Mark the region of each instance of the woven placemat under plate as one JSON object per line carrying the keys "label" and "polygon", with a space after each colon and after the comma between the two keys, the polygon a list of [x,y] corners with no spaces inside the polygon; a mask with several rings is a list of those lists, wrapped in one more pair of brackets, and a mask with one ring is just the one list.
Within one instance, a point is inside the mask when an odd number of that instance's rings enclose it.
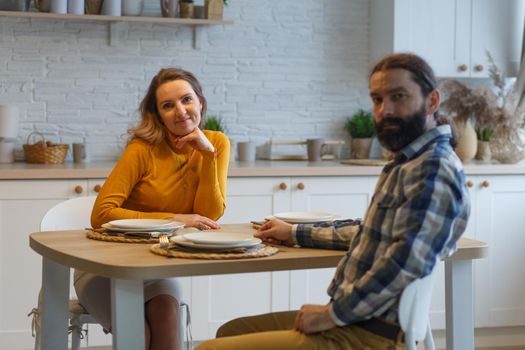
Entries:
{"label": "woven placemat under plate", "polygon": [[202,259],[220,260],[221,259],[239,259],[252,258],[265,257],[273,255],[278,252],[278,248],[261,244],[259,249],[252,249],[251,251],[234,253],[228,253],[194,252],[182,251],[174,249],[161,249],[159,244],[155,244],[150,247],[150,249],[154,254],[177,258]]}
{"label": "woven placemat under plate", "polygon": [[88,230],[86,230],[86,236],[91,239],[105,241],[113,242],[130,243],[158,243],[158,238],[131,238],[119,236],[113,236],[109,235]]}

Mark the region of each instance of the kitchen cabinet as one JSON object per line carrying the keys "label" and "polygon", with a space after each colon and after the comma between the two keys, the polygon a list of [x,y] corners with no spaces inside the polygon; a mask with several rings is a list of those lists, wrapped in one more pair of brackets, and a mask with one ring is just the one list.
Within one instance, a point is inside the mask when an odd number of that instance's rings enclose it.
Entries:
{"label": "kitchen cabinet", "polygon": [[487,258],[475,262],[476,320],[476,327],[490,327],[521,326],[525,325],[525,282],[523,278],[525,266],[525,256],[522,251],[525,246],[525,216],[522,211],[525,206],[525,183],[522,176],[506,175],[508,176],[475,176],[469,177],[475,212],[469,223],[469,233],[478,239],[489,243],[489,254]]}
{"label": "kitchen cabinet", "polygon": [[[525,237],[522,232],[525,227],[525,217],[522,212],[525,205],[525,183],[522,175],[480,175],[478,176],[468,176],[467,181],[471,198],[471,214],[464,236],[487,242],[489,247],[489,254],[486,258],[474,261],[475,327],[492,327],[525,326],[525,281],[522,277],[525,264],[525,256],[522,251],[525,244]],[[444,313],[445,308],[443,283],[437,281],[434,288],[430,317],[432,327],[440,329],[445,328]],[[444,277],[443,264],[441,262],[436,280],[441,281]]]}
{"label": "kitchen cabinet", "polygon": [[34,340],[31,335],[31,319],[26,316],[37,304],[37,298],[41,283],[41,257],[31,250],[28,244],[28,234],[39,230],[41,220],[45,213],[54,205],[64,200],[93,193],[94,187],[103,181],[95,179],[80,179],[76,180],[0,180],[0,349],[12,349],[15,343],[17,349],[29,349],[34,347]]}
{"label": "kitchen cabinet", "polygon": [[[471,214],[465,236],[487,242],[489,246],[489,257],[474,262],[475,327],[502,327],[525,326],[525,281],[520,278],[525,261],[522,251],[525,241],[522,231],[525,226],[525,217],[522,213],[525,203],[525,186],[524,175],[482,175],[478,173],[467,177],[471,198]],[[28,234],[39,229],[40,220],[48,209],[62,200],[78,196],[94,195],[105,179],[93,178],[74,179],[0,180],[0,348],[13,349],[12,344],[17,344],[16,349],[30,349],[33,345],[30,320],[26,315],[36,305],[41,275],[41,258],[28,247]],[[323,303],[327,301],[326,289],[335,269],[308,270],[182,278],[184,299],[191,305],[193,337],[197,340],[213,337],[217,328],[226,321],[236,317],[267,312],[295,309],[305,303]],[[265,176],[261,177],[239,176],[228,178],[227,209],[220,223],[237,223],[260,219],[275,212],[294,211],[328,211],[353,218],[362,217],[371,199],[377,175],[358,176]],[[433,293],[430,319],[433,329],[445,328],[444,275],[441,262]],[[104,335],[99,325],[90,325],[86,345],[98,346],[111,344],[111,335]]]}
{"label": "kitchen cabinet", "polygon": [[516,76],[521,59],[521,50],[524,20],[525,0],[494,1],[490,0],[395,0],[391,1],[374,0],[370,1],[370,51],[371,61],[375,62],[385,55],[395,52],[413,52],[420,55],[428,61],[439,77],[489,77],[487,50],[491,53],[498,67],[508,76]]}

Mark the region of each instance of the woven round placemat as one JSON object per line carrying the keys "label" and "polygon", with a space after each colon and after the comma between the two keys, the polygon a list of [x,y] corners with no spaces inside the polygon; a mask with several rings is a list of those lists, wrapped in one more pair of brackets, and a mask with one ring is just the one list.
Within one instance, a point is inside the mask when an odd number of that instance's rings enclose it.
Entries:
{"label": "woven round placemat", "polygon": [[142,238],[131,238],[119,236],[112,236],[88,230],[87,229],[86,234],[87,238],[97,240],[113,242],[130,243],[158,243],[158,238],[148,238],[150,239]]}
{"label": "woven round placemat", "polygon": [[161,249],[159,244],[155,244],[150,247],[151,251],[156,254],[159,255],[177,258],[202,259],[210,259],[214,260],[227,259],[237,259],[254,258],[270,256],[275,254],[278,252],[278,248],[261,244],[259,249],[253,249],[249,251],[245,252],[231,253],[214,253],[194,252],[182,251],[174,249]]}

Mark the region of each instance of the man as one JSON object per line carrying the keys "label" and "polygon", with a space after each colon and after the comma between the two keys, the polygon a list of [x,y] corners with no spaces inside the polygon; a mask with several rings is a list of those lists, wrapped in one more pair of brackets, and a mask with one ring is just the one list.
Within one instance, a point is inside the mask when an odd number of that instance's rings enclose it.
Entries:
{"label": "man", "polygon": [[398,305],[401,292],[412,281],[430,274],[438,260],[453,253],[456,248],[455,243],[464,231],[469,213],[469,200],[461,164],[451,145],[453,138],[450,126],[437,118],[440,96],[432,69],[420,57],[410,54],[395,54],[384,58],[372,70],[369,81],[370,96],[373,104],[374,120],[378,138],[383,146],[394,153],[394,159],[385,166],[378,181],[373,198],[362,223],[352,220],[335,222],[331,225],[291,225],[275,219],[263,224],[257,236],[269,242],[323,248],[335,248],[349,245],[348,254],[341,260],[328,290],[331,299],[327,305],[303,305],[299,311],[276,313],[233,320],[220,328],[217,334],[219,338],[204,343],[196,349],[244,350],[249,349],[404,349],[403,336],[398,323]]}

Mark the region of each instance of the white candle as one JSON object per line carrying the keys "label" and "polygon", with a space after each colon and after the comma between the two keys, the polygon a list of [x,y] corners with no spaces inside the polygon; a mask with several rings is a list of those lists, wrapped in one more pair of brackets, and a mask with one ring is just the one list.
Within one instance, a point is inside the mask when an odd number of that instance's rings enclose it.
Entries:
{"label": "white candle", "polygon": [[67,13],[67,0],[51,0],[50,5],[50,12],[55,13],[61,13],[63,14]]}
{"label": "white candle", "polygon": [[114,16],[121,16],[121,0],[104,0],[103,4],[102,13],[103,15]]}
{"label": "white candle", "polygon": [[84,13],[84,0],[67,0],[68,2],[68,13],[80,15],[83,15]]}
{"label": "white candle", "polygon": [[18,135],[19,111],[17,107],[12,105],[0,105],[0,138],[4,139],[15,139]]}

